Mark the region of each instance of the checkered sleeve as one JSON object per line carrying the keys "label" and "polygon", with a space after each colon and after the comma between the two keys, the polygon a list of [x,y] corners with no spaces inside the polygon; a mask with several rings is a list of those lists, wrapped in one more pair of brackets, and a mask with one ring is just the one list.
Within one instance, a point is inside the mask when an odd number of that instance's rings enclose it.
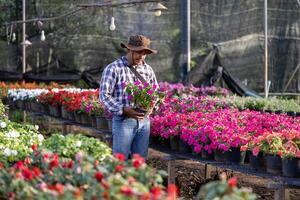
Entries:
{"label": "checkered sleeve", "polygon": [[102,102],[109,111],[116,115],[122,115],[123,113],[123,107],[122,103],[117,101],[112,95],[114,91],[116,83],[117,77],[115,65],[110,65],[106,67],[102,74],[102,77],[100,83],[99,97],[101,102]]}
{"label": "checkered sleeve", "polygon": [[159,85],[157,81],[156,76],[152,68],[150,68],[151,76],[151,80],[150,80],[153,86],[155,84],[157,87],[158,89]]}

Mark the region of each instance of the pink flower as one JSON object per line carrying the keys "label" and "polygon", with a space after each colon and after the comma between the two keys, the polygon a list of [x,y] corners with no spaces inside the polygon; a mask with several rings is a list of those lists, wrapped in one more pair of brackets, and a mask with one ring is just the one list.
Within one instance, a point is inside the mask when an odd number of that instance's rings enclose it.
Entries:
{"label": "pink flower", "polygon": [[153,94],[153,90],[150,89],[148,92],[149,95],[152,95]]}
{"label": "pink flower", "polygon": [[252,151],[253,155],[256,156],[259,154],[260,150],[259,146],[257,146],[253,148]]}

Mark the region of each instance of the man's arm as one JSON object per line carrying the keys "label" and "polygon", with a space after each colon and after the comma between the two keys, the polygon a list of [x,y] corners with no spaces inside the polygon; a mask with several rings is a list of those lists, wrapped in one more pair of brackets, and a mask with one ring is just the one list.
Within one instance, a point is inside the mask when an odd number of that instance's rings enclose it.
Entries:
{"label": "man's arm", "polygon": [[100,100],[105,106],[108,110],[116,115],[122,115],[123,113],[123,104],[122,106],[121,102],[117,102],[112,96],[116,82],[117,78],[117,75],[115,69],[113,65],[108,65],[103,72],[102,77],[100,83],[100,87],[99,94]]}

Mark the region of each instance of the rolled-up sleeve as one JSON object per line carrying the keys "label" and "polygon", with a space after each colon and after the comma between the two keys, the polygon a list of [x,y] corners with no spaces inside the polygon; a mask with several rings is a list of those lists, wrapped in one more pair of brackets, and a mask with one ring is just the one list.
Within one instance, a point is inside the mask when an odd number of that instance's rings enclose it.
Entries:
{"label": "rolled-up sleeve", "polygon": [[117,101],[112,95],[114,91],[116,83],[117,77],[116,70],[114,65],[110,65],[106,67],[102,74],[101,80],[100,83],[99,97],[101,102],[102,102],[109,111],[116,115],[122,115],[123,113],[123,107],[122,103]]}

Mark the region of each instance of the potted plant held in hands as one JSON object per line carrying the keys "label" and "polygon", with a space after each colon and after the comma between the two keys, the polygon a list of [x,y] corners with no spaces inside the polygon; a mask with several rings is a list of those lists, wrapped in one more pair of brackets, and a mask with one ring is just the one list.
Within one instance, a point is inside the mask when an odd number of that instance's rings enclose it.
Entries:
{"label": "potted plant held in hands", "polygon": [[134,84],[130,83],[126,84],[127,83],[123,83],[123,86],[128,94],[128,99],[129,101],[133,101],[136,109],[139,112],[145,113],[146,116],[150,115],[155,105],[165,97],[165,94],[158,91],[157,89],[157,85],[153,84],[145,83],[144,84],[137,80]]}

